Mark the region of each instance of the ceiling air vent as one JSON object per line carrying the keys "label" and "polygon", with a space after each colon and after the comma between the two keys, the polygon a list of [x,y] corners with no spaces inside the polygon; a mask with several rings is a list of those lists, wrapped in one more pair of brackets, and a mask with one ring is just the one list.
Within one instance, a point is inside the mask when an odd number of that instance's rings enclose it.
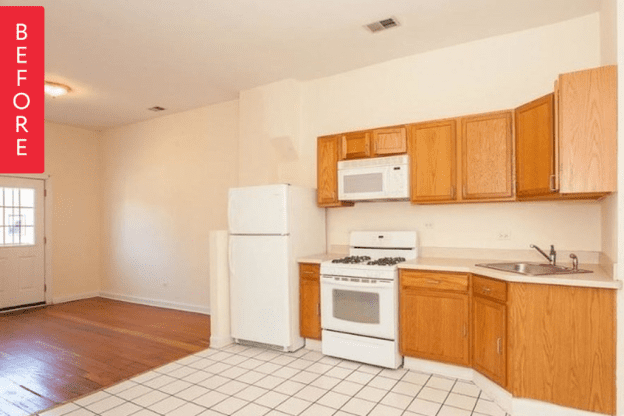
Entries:
{"label": "ceiling air vent", "polygon": [[365,26],[367,28],[373,33],[374,33],[396,27],[399,25],[398,21],[394,18],[389,18],[375,22],[372,23]]}
{"label": "ceiling air vent", "polygon": [[159,111],[163,111],[166,109],[164,108],[159,106],[155,106],[147,109],[150,111],[159,112]]}

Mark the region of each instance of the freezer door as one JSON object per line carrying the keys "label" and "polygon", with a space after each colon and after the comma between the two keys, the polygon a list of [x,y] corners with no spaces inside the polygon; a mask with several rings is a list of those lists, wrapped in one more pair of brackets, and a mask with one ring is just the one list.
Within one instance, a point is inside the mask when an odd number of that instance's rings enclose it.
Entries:
{"label": "freezer door", "polygon": [[290,333],[292,315],[289,310],[290,291],[289,286],[289,236],[240,236],[230,235],[230,280],[231,330],[233,338],[287,347],[291,342],[292,337]]}
{"label": "freezer door", "polygon": [[288,213],[289,193],[289,185],[279,184],[273,185],[248,187],[240,188],[231,188],[229,192],[228,217],[230,234],[268,234],[281,235],[289,233]]}

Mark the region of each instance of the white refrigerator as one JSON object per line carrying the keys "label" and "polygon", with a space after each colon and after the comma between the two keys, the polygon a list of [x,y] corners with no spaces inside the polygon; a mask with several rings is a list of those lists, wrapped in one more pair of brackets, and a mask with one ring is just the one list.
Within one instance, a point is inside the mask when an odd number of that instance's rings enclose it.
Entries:
{"label": "white refrigerator", "polygon": [[229,190],[228,213],[231,323],[231,336],[237,342],[245,341],[281,347],[284,351],[293,351],[302,347],[304,342],[299,333],[299,283],[297,258],[308,255],[325,252],[325,210],[316,206],[316,190],[283,184],[235,188]]}

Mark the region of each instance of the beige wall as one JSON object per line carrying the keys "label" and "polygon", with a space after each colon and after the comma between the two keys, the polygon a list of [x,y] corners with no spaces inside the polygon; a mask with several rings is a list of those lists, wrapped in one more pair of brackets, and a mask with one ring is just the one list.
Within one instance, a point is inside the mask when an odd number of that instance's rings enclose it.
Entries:
{"label": "beige wall", "polygon": [[52,246],[52,296],[55,301],[65,300],[88,293],[94,293],[100,291],[101,269],[101,165],[102,148],[99,133],[77,128],[46,122],[45,127],[46,150],[45,155],[45,173],[51,175],[52,192],[49,194],[52,199],[52,233],[50,242]]}
{"label": "beige wall", "polygon": [[[316,137],[346,131],[512,108],[552,91],[554,80],[561,73],[600,65],[600,15],[595,14],[557,24],[492,38],[395,60],[325,78],[289,85],[290,89],[270,87],[252,90],[256,97],[262,91],[262,112],[273,114],[272,119],[250,111],[250,120],[241,110],[241,125],[261,125],[264,132],[271,130],[276,111],[266,107],[300,91],[301,96],[301,115],[296,119],[301,126],[301,138],[298,142],[296,163],[262,163],[261,158],[253,164],[241,163],[239,177],[256,178],[258,183],[285,182],[316,187]],[[330,246],[347,244],[349,231],[359,229],[415,229],[420,232],[422,246],[493,248],[526,248],[532,243],[543,245],[554,244],[559,249],[601,251],[601,205],[595,202],[505,203],[447,206],[413,206],[408,203],[393,202],[389,203],[358,203],[354,208],[328,209],[328,238]],[[240,135],[241,160],[245,149],[257,146],[257,137]],[[511,240],[497,240],[499,231],[511,232]],[[284,112],[284,118],[293,117],[292,112]]]}
{"label": "beige wall", "polygon": [[[600,12],[601,58],[601,64],[606,65],[617,64],[617,25],[616,0],[602,0]],[[618,244],[617,222],[618,204],[618,195],[614,194],[604,199],[601,209],[602,241],[602,250],[609,258],[613,262],[617,262]]]}
{"label": "beige wall", "polygon": [[209,296],[208,231],[227,228],[227,189],[237,183],[238,125],[238,101],[231,101],[110,130],[103,133],[103,265],[102,290],[106,294],[205,312],[209,311]]}

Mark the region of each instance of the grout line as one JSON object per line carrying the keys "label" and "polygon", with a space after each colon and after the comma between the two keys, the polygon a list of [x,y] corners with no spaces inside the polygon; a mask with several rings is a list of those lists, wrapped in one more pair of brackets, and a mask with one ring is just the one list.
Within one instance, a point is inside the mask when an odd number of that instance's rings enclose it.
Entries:
{"label": "grout line", "polygon": [[[280,364],[272,362],[287,357],[290,353],[255,347],[248,347],[234,351],[226,349],[212,349],[216,351],[207,356],[197,355],[211,349],[203,350],[173,362],[145,372],[122,382],[131,381],[135,384],[117,393],[110,393],[102,389],[108,396],[102,399],[84,406],[79,405],[73,401],[64,404],[73,403],[79,407],[90,411],[87,407],[111,397],[116,397],[124,402],[105,411],[109,411],[130,402],[139,408],[138,412],[144,409],[154,411],[149,408],[173,396],[184,403],[172,410],[178,409],[190,403],[218,412],[213,408],[231,398],[235,398],[246,403],[235,411],[237,412],[253,403],[271,410],[275,410],[290,399],[295,398],[309,403],[298,414],[305,412],[315,404],[325,406],[318,402],[330,392],[347,397],[346,401],[338,408],[326,406],[336,412],[341,411],[352,415],[343,408],[355,398],[371,403],[373,407],[365,414],[370,414],[406,376],[412,370],[407,370],[398,378],[384,377],[382,368],[375,372],[364,371],[360,370],[367,364],[358,364],[354,366],[343,367],[339,364],[348,362],[353,363],[349,360],[337,359],[334,363],[322,362],[326,357],[316,351],[302,352],[288,358],[294,358],[286,364]],[[327,377],[337,380],[336,384],[329,389],[316,387],[325,391],[323,394],[313,401],[296,397],[298,393],[311,385],[322,377]],[[386,391],[379,400],[372,401],[365,398],[356,397],[366,386]],[[287,397],[272,407],[257,403],[257,400],[271,392],[275,392]],[[208,407],[195,402],[199,398],[212,392],[223,394],[224,398]],[[133,401],[156,391],[167,396],[147,406],[140,405]],[[267,391],[252,400],[243,399],[236,396],[250,387],[256,387]],[[354,393],[347,395],[333,389],[345,380],[360,386]],[[139,385],[151,390],[129,400],[118,395]],[[185,399],[177,395],[193,387],[202,387],[208,391],[193,399]],[[414,372],[428,375],[427,379],[423,385],[407,382],[419,387],[417,392],[412,396],[408,405],[402,410],[401,414],[405,415],[409,407],[414,401],[433,376],[433,374]],[[290,395],[276,390],[287,382],[299,383],[304,386]],[[358,371],[372,376],[365,384],[347,380],[349,377]],[[386,390],[369,384],[379,376],[393,381]],[[231,394],[224,393],[217,390],[232,382],[240,383],[244,386]],[[161,389],[180,381],[188,383],[183,389],[173,393],[167,393]],[[158,377],[169,376],[172,380],[157,388],[145,385]],[[457,379],[450,379],[455,381],[449,390],[428,386],[433,389],[446,392],[446,396],[439,408],[437,414],[441,411],[458,381]],[[225,380],[215,388],[208,388],[200,384],[215,377],[220,377]],[[257,384],[270,376],[279,379],[279,383],[270,388],[260,386]],[[252,383],[245,382],[238,379],[253,371],[263,376]],[[208,376],[199,382],[190,382],[185,379],[201,371]],[[259,371],[256,369],[268,363],[279,366],[275,371],[267,373]],[[305,372],[316,375],[306,383],[292,379]],[[343,377],[334,377],[326,374],[336,368],[348,370]],[[288,368],[295,372],[286,378],[272,374],[284,368]],[[217,364],[227,365],[227,369],[214,373],[205,370]],[[328,365],[327,369],[321,373],[307,370],[316,364]],[[155,376],[143,382],[137,382],[132,380],[150,372],[155,372]],[[309,361],[309,365],[303,368],[291,367],[290,365],[300,360]],[[253,359],[262,362],[252,368],[247,368],[240,365]],[[221,375],[232,369],[245,370],[234,377]],[[201,360],[206,360],[212,362],[204,368],[190,367]],[[169,374],[184,368],[192,371],[183,376],[173,376]],[[245,359],[242,360],[234,359],[237,364],[230,364],[223,361],[237,356]],[[210,358],[221,353],[229,354],[220,361]],[[260,359],[256,357],[267,353],[276,355],[267,359]],[[253,348],[257,348],[259,352],[252,355],[243,354],[246,350],[248,352]],[[177,361],[188,359],[195,356],[197,359],[182,364]],[[473,413],[481,396],[481,389],[471,413]],[[166,373],[158,371],[168,366],[173,367]],[[393,393],[407,397],[411,396],[397,392]],[[307,356],[316,358],[312,360],[303,358]],[[467,397],[474,398],[473,396],[463,395]],[[387,405],[396,409],[400,409],[393,406]]]}

